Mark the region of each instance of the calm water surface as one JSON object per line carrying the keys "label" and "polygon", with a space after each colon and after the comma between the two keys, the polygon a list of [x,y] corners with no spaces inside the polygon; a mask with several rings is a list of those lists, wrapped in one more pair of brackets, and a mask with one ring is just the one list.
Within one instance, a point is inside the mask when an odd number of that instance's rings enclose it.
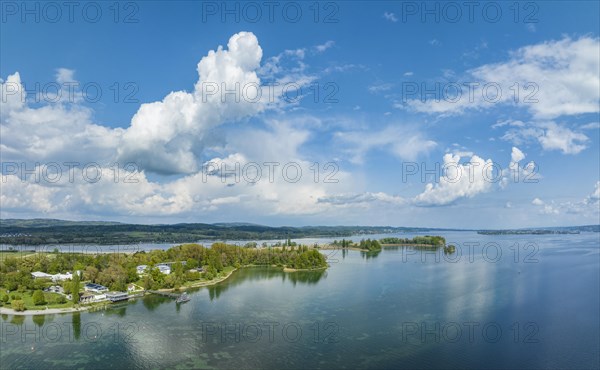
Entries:
{"label": "calm water surface", "polygon": [[457,245],[457,253],[451,256],[410,249],[387,249],[374,256],[358,252],[325,251],[332,266],[326,271],[287,273],[267,268],[242,268],[221,284],[191,292],[191,301],[178,306],[172,299],[150,296],[103,311],[29,317],[4,315],[0,320],[2,330],[0,360],[1,368],[402,368],[465,368],[598,368],[600,352],[600,245],[599,234],[528,236],[485,236],[470,232],[447,232],[441,234]]}

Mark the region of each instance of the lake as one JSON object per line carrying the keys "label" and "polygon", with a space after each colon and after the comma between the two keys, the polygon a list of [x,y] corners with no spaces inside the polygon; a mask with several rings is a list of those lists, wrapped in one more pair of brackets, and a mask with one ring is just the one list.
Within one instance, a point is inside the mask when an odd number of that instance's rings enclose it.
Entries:
{"label": "lake", "polygon": [[178,305],[170,298],[150,296],[95,312],[40,316],[2,316],[0,363],[6,368],[279,368],[598,368],[600,353],[600,233],[585,233],[574,235],[479,235],[474,232],[435,232],[458,246],[454,255],[405,248],[385,249],[377,255],[354,251],[324,251],[331,265],[327,271],[286,273],[272,268],[243,268],[220,284],[191,291],[189,302]]}

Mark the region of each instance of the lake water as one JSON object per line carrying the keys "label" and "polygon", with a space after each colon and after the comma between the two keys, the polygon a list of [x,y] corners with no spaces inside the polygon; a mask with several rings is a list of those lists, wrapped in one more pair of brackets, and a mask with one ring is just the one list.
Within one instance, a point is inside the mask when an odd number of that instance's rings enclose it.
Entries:
{"label": "lake water", "polygon": [[323,251],[332,263],[328,271],[287,273],[270,268],[249,268],[239,270],[223,283],[191,292],[191,301],[177,306],[173,299],[150,296],[102,311],[30,317],[2,315],[0,364],[5,368],[318,368],[598,368],[600,352],[600,234],[525,236],[485,236],[470,232],[446,232],[441,234],[457,245],[457,253],[451,256],[405,248],[387,249],[374,256],[355,251]]}

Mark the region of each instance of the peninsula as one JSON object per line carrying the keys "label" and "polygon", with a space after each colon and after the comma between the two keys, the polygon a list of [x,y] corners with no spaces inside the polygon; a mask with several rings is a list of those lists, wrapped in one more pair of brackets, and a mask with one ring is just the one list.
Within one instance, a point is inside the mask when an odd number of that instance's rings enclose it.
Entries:
{"label": "peninsula", "polygon": [[[326,257],[315,248],[304,245],[285,245],[274,248],[257,248],[255,242],[243,247],[216,242],[209,248],[196,244],[184,244],[164,250],[143,251],[129,254],[123,253],[98,254],[94,255],[81,253],[0,253],[0,307],[9,307],[15,311],[36,310],[36,313],[50,313],[75,311],[88,307],[84,304],[103,304],[143,295],[147,291],[175,291],[215,284],[226,279],[238,268],[250,266],[273,266],[287,271],[320,270],[327,268]],[[45,307],[50,310],[40,310]]]}

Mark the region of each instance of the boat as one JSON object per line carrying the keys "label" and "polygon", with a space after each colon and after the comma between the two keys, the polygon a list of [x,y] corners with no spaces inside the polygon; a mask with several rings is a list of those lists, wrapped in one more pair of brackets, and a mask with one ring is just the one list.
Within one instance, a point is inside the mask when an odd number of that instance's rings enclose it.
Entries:
{"label": "boat", "polygon": [[176,303],[183,303],[187,302],[191,299],[186,292],[184,292],[176,299]]}

